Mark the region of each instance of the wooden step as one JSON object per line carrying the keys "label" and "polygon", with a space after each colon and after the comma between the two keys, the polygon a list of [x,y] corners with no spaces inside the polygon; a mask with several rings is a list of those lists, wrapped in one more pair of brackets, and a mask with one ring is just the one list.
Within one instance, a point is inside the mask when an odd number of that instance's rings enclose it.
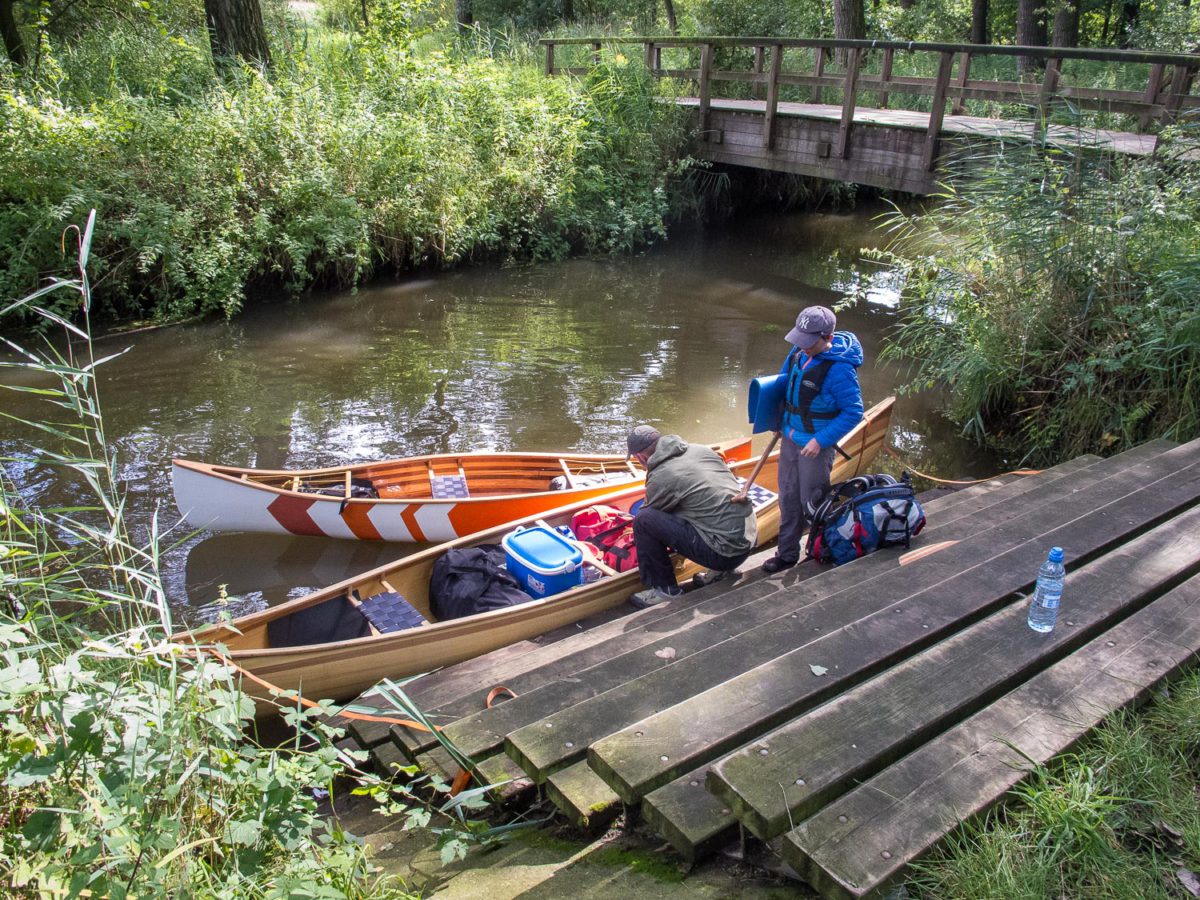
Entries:
{"label": "wooden step", "polygon": [[574,826],[593,830],[605,827],[621,812],[622,806],[616,794],[587,766],[586,762],[582,761],[553,774],[546,784],[547,795]]}
{"label": "wooden step", "polygon": [[708,791],[705,783],[708,769],[707,764],[647,794],[642,803],[642,813],[646,822],[668,841],[678,854],[688,862],[694,862],[710,853],[733,837],[738,824],[732,810],[725,802]]}
{"label": "wooden step", "polygon": [[[632,679],[674,665],[687,656],[786,615],[796,614],[838,587],[859,586],[869,578],[881,576],[899,563],[899,549],[858,560],[850,567],[823,571],[820,578],[807,583],[805,593],[784,599],[773,596],[785,578],[753,583],[724,595],[680,609],[679,613],[646,627],[588,647],[585,651],[561,659],[508,684],[521,690],[521,696],[490,710],[481,710],[446,725],[446,733],[467,755],[487,754],[500,746],[507,734],[553,712],[587,700]],[[1034,507],[1032,503],[1006,505],[1002,510],[958,524],[954,533],[963,537],[991,528]],[[1052,503],[1075,488],[1071,483],[1047,482],[1036,504]],[[431,743],[428,735],[398,730],[407,746],[418,751]],[[438,709],[438,714],[461,712],[461,706]],[[930,526],[928,534],[937,537],[940,525]],[[598,664],[585,669],[587,661],[600,660]],[[1000,494],[993,495],[999,504],[1005,502]]]}
{"label": "wooden step", "polygon": [[[786,620],[744,635],[682,661],[662,678],[648,676],[509,735],[507,751],[538,779],[576,757],[579,745],[589,745],[589,762],[626,803],[731,750],[818,703],[1004,606],[1013,591],[1028,589],[1049,545],[1062,544],[1073,567],[1193,503],[1200,497],[1200,445],[1198,441],[1139,464],[1108,479],[1093,482],[1062,501],[1039,508],[893,574],[882,598],[875,582],[839,594],[835,603],[821,602],[801,620]],[[829,670],[819,677],[810,667],[815,665]],[[770,660],[747,670],[765,654]],[[629,723],[614,733],[613,724]]]}
{"label": "wooden step", "polygon": [[[1153,490],[1146,485],[1167,477],[1181,461],[1163,455],[1100,481],[1087,477],[1088,486],[1057,502],[1045,504],[942,553],[922,559],[918,564],[895,570],[882,593],[876,580],[859,585],[854,568],[871,562],[871,556],[820,576],[845,586],[843,590],[812,602],[801,615],[792,613],[673,664],[667,669],[633,680],[595,698],[516,731],[508,737],[505,750],[539,781],[580,756],[580,750],[620,727],[655,714],[750,669],[795,650],[860,618],[866,621],[880,608],[940,584],[965,577],[963,569],[974,569],[972,590],[981,590],[988,599],[968,609],[950,603],[943,627],[962,627],[959,616],[986,614],[1009,591],[1027,586],[1044,553],[1045,535],[1059,535],[1064,523],[1082,515],[1082,523],[1070,530],[1091,531],[1096,538],[1083,549],[1092,554],[1128,532],[1181,505],[1179,490]],[[689,765],[671,753],[649,751],[656,742],[643,740],[640,727],[622,731],[618,744],[627,743],[638,762],[656,770],[645,784],[632,788],[597,768],[627,803],[727,750],[728,745],[714,752],[694,726],[702,717],[691,720],[681,717],[659,733],[665,742],[669,735],[686,734],[695,752],[712,754]],[[1137,491],[1155,501],[1119,521],[1095,512],[1118,501],[1119,497]],[[754,697],[729,696],[719,704],[722,714],[710,709],[708,716],[734,715],[743,704],[756,702]],[[902,642],[893,652],[914,652],[937,633],[931,629],[909,636],[918,644],[908,651]],[[1019,545],[1036,535],[1044,536],[992,561],[996,546]],[[1200,459],[1199,441],[1182,460]],[[979,557],[989,561],[967,567],[962,560]],[[805,583],[806,594],[821,579]],[[993,584],[1013,584],[993,592]]]}
{"label": "wooden step", "polygon": [[1023,599],[795,720],[766,734],[711,765],[707,786],[753,834],[765,840],[774,838],[897,758],[975,712],[1093,638],[1161,593],[1200,570],[1200,509],[1193,509],[1077,570],[1068,576],[1056,630],[1042,636],[1027,627],[1028,602]]}
{"label": "wooden step", "polygon": [[929,742],[804,821],[786,835],[782,843],[783,858],[826,898],[855,898],[881,895],[908,865],[965,822],[987,810],[1034,768],[1068,750],[1112,712],[1143,699],[1165,678],[1195,661],[1200,651],[1200,578],[1193,578],[951,730]]}

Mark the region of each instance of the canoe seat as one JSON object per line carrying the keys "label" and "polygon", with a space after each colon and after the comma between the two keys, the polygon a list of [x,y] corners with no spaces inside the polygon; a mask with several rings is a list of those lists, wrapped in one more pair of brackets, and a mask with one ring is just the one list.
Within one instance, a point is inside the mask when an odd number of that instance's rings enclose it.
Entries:
{"label": "canoe seat", "polygon": [[[748,496],[755,510],[760,508],[775,499],[779,496],[774,492],[758,484],[755,484],[751,486]],[[739,477],[737,480],[740,485],[745,485],[745,479]]]}
{"label": "canoe seat", "polygon": [[459,474],[451,475],[430,475],[431,487],[433,499],[445,500],[450,499],[464,499],[470,497],[465,475]]}
{"label": "canoe seat", "polygon": [[427,619],[400,594],[396,592],[388,591],[363,599],[359,605],[360,611],[380,633],[384,634],[408,629],[427,624]]}

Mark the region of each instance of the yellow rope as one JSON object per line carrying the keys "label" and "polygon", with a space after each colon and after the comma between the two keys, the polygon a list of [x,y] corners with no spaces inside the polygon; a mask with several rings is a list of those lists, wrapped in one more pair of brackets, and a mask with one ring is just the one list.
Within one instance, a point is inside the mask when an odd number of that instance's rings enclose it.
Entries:
{"label": "yellow rope", "polygon": [[951,480],[938,478],[924,473],[907,463],[891,445],[884,444],[883,451],[894,458],[914,474],[922,478],[936,483],[950,485],[969,485],[983,483],[1005,475],[1014,475],[1027,476],[1040,474],[1041,470],[1026,469],[1016,470],[991,476],[987,478],[968,480]]}

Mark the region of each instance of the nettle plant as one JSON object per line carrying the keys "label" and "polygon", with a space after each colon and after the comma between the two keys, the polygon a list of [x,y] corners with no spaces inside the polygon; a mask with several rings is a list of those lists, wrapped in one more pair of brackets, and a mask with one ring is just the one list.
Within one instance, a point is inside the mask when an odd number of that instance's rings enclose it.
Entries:
{"label": "nettle plant", "polygon": [[[322,813],[318,795],[335,790],[346,776],[357,791],[374,795],[384,813],[405,816],[405,827],[434,825],[447,858],[464,855],[469,842],[494,839],[497,834],[467,816],[485,805],[483,788],[446,800],[451,788],[437,781],[401,786],[358,770],[364,754],[345,753],[332,744],[342,733],[326,724],[330,704],[307,710],[280,701],[296,738],[284,747],[262,747],[246,736],[255,710],[224,665],[196,648],[168,640],[173,627],[158,569],[157,527],[142,548],[126,532],[114,458],[106,443],[99,402],[87,316],[90,294],[85,270],[94,214],[79,239],[79,278],[55,281],[17,304],[33,309],[78,340],[61,353],[48,341],[40,354],[6,342],[17,360],[3,363],[34,376],[13,390],[34,391],[59,409],[63,422],[18,422],[52,439],[62,450],[32,449],[28,456],[68,471],[88,484],[95,506],[44,510],[24,503],[6,476],[0,480],[0,892],[105,896],[408,897],[403,884],[371,867],[363,846]],[[82,300],[83,328],[38,306],[41,295],[60,290],[77,291]]]}

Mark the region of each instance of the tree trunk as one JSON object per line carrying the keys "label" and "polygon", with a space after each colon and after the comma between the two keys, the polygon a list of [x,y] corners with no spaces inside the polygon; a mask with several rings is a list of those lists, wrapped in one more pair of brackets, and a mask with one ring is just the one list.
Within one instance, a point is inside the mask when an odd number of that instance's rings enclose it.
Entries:
{"label": "tree trunk", "polygon": [[573,0],[561,0],[560,9],[560,17],[563,22],[575,22],[575,13]]}
{"label": "tree trunk", "polygon": [[1140,14],[1140,0],[1124,0],[1121,5],[1121,12],[1115,32],[1115,36],[1118,47],[1125,48],[1130,45],[1131,34]]}
{"label": "tree trunk", "polygon": [[238,57],[249,63],[266,67],[270,65],[270,53],[261,11],[258,0],[205,0],[204,5],[213,56],[218,65]]}
{"label": "tree trunk", "polygon": [[678,34],[677,16],[673,0],[664,0],[664,6],[669,32],[673,35]]}
{"label": "tree trunk", "polygon": [[[915,0],[899,0],[899,5],[903,10],[907,10],[911,8],[915,5]],[[873,0],[873,6],[878,6],[878,0]]]}
{"label": "tree trunk", "polygon": [[1078,43],[1079,19],[1079,0],[1074,1],[1058,9],[1054,16],[1052,45],[1059,47],[1076,47]]}
{"label": "tree trunk", "polygon": [[460,28],[465,29],[471,28],[474,24],[472,0],[455,0],[455,18],[457,23]]}
{"label": "tree trunk", "polygon": [[972,0],[972,13],[970,33],[970,42],[974,44],[988,44],[988,23],[989,5],[988,0]]}
{"label": "tree trunk", "polygon": [[[863,0],[833,0],[834,13],[835,37],[839,39],[862,39],[866,37],[865,20],[865,10]],[[847,57],[847,50],[839,49],[835,55],[838,63],[845,64]]]}
{"label": "tree trunk", "polygon": [[14,13],[14,0],[0,0],[0,28],[7,56],[14,66],[23,67],[27,61],[27,56],[21,36],[16,24]]}
{"label": "tree trunk", "polygon": [[[1021,46],[1046,46],[1046,27],[1040,0],[1018,0],[1016,30],[1016,43]],[[1040,62],[1033,58],[1021,56],[1017,58],[1017,68],[1019,75],[1023,77],[1041,66]]]}

